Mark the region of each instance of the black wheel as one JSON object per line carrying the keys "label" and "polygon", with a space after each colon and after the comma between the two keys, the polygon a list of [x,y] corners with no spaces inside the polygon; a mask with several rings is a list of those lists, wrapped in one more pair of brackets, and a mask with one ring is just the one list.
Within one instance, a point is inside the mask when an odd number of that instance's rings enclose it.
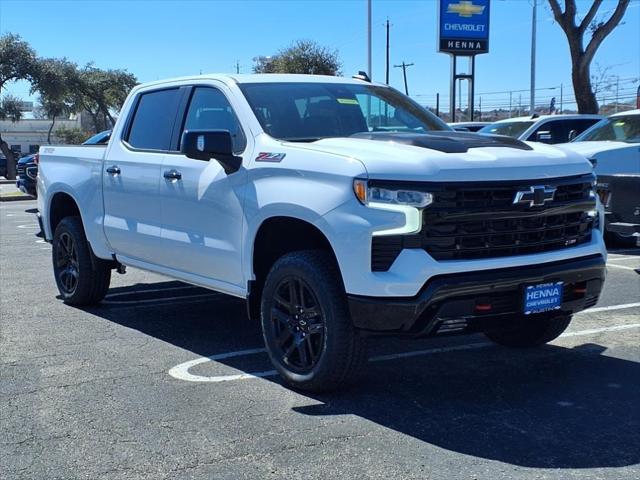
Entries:
{"label": "black wheel", "polygon": [[618,233],[610,232],[605,232],[605,241],[608,247],[627,248],[633,248],[637,246],[637,237],[632,235],[623,235]]}
{"label": "black wheel", "polygon": [[64,218],[57,226],[54,235],[52,249],[53,270],[58,289],[65,303],[73,305],[90,305],[100,302],[104,297],[109,287],[111,272],[109,263],[94,256],[89,244],[85,236],[82,223],[78,216]]}
{"label": "black wheel", "polygon": [[513,330],[497,331],[489,331],[485,332],[485,336],[498,344],[510,347],[519,348],[524,348],[540,346],[557,338],[564,332],[571,322],[572,316],[560,316],[549,318],[536,319],[535,317],[528,318],[523,322],[521,327]]}
{"label": "black wheel", "polygon": [[340,274],[330,255],[321,251],[298,251],[283,256],[274,264],[265,281],[261,304],[261,317],[264,340],[271,360],[282,377],[292,387],[307,391],[316,392],[334,390],[353,380],[366,360],[365,341],[354,328],[350,318]]}

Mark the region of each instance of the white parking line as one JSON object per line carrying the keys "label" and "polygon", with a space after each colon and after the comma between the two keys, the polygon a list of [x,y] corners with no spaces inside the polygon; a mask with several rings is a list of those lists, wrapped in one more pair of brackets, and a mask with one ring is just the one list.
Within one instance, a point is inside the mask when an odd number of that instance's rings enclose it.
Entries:
{"label": "white parking line", "polygon": [[616,255],[615,258],[613,255],[609,255],[608,260],[609,261],[629,260],[632,259],[640,260],[640,256],[628,255],[619,255],[621,256]]}
{"label": "white parking line", "polygon": [[[207,357],[202,357],[179,364],[168,371],[169,375],[179,380],[194,382],[216,383],[267,377],[278,375],[275,370],[227,375],[208,376],[196,375],[189,372],[190,369],[198,365],[228,358],[259,354],[267,352],[263,347],[245,350],[228,352]],[[368,362],[376,362],[457,351],[472,350],[495,346],[494,342],[476,342],[476,343],[404,352],[370,357]],[[640,328],[640,323],[629,324],[598,328],[565,333],[559,338],[564,338]],[[633,304],[620,305],[599,309],[592,309],[591,311],[615,310],[640,306],[640,302]]]}
{"label": "white parking line", "polygon": [[[615,264],[607,263],[607,267],[612,267],[627,270],[635,271],[636,269],[637,268],[620,265]],[[638,268],[640,268],[639,266]]]}
{"label": "white parking line", "polygon": [[633,303],[616,305],[604,307],[592,308],[578,312],[577,315],[578,315],[608,311],[640,307],[640,302],[636,302],[638,303]]}

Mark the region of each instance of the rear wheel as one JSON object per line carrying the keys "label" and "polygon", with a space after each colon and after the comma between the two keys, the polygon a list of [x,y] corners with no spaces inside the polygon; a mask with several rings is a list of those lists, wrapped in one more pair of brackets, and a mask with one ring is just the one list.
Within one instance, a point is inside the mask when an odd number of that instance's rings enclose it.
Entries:
{"label": "rear wheel", "polygon": [[52,254],[54,275],[58,289],[65,303],[73,305],[90,305],[100,302],[104,297],[109,287],[111,272],[109,263],[94,256],[85,235],[80,217],[75,216],[62,219],[56,228],[53,239]]}
{"label": "rear wheel", "polygon": [[540,346],[557,338],[564,332],[571,322],[572,315],[539,319],[531,318],[519,328],[514,330],[494,331],[488,331],[484,333],[489,339],[501,345],[517,348],[523,348]]}
{"label": "rear wheel", "polygon": [[340,275],[331,256],[321,251],[299,251],[287,254],[276,261],[268,275],[263,290],[261,306],[261,318],[265,344],[272,362],[287,384],[298,389],[315,392],[334,390],[354,379],[366,359],[365,341],[353,327],[348,311],[345,294]]}

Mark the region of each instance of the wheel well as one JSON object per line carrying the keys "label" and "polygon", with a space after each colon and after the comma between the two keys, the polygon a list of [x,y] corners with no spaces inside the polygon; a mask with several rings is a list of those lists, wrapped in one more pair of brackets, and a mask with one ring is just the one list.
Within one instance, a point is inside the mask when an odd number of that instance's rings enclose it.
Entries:
{"label": "wheel well", "polygon": [[255,319],[259,318],[260,302],[262,287],[268,273],[273,265],[279,258],[288,253],[301,250],[320,250],[327,251],[338,265],[335,254],[326,236],[315,226],[305,221],[289,217],[272,217],[264,222],[260,227],[254,240],[253,257],[253,269],[256,279],[249,285],[249,295],[247,299],[248,314],[250,318]]}
{"label": "wheel well", "polygon": [[69,195],[65,193],[56,193],[52,199],[49,211],[49,221],[51,229],[51,235],[53,235],[57,226],[63,218],[70,216],[80,216],[80,211],[74,199]]}

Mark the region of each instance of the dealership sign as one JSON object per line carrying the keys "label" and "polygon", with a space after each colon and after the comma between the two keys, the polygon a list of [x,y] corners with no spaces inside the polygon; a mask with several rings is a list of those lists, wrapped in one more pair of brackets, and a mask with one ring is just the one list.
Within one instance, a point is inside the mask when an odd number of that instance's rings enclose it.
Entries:
{"label": "dealership sign", "polygon": [[439,51],[442,52],[463,55],[473,55],[488,52],[490,0],[440,0],[439,23]]}

